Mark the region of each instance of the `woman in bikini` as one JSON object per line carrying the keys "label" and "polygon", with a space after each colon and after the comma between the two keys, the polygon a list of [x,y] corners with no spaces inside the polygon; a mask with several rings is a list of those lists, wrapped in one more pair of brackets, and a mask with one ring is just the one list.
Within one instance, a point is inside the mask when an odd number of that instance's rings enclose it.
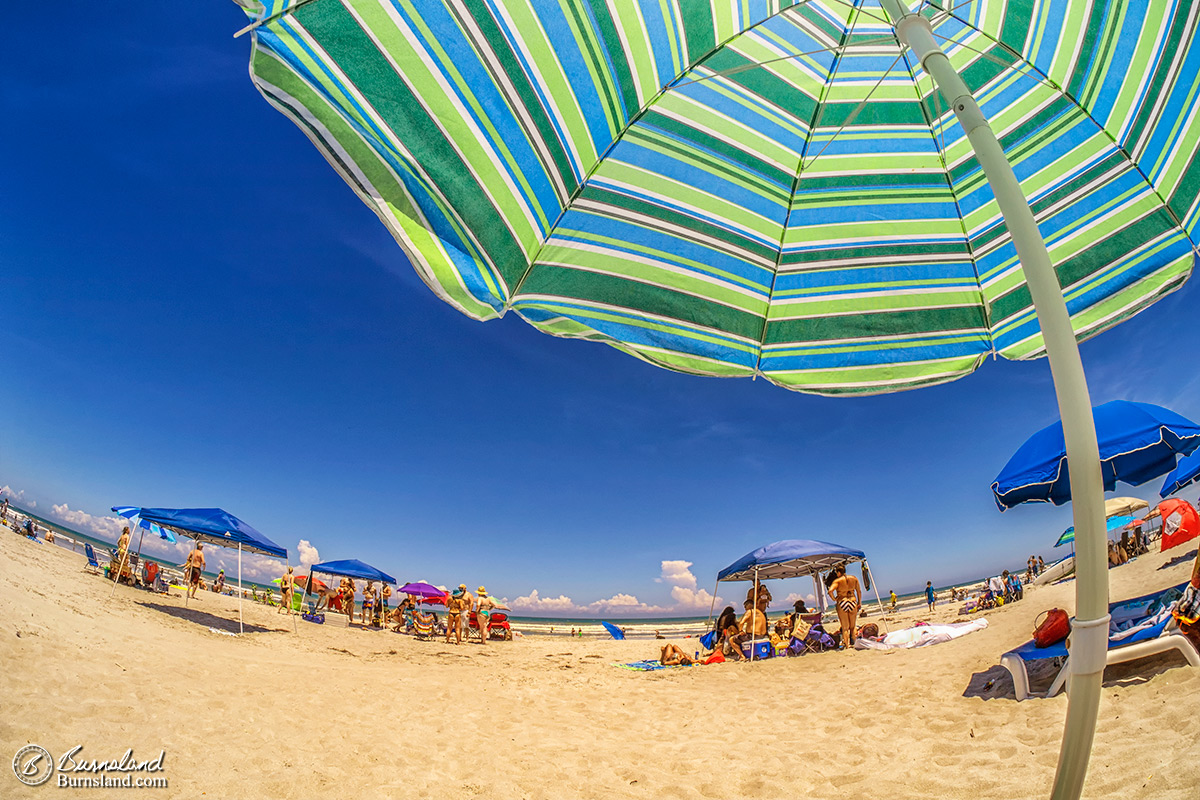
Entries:
{"label": "woman in bikini", "polygon": [[287,614],[292,614],[293,576],[293,567],[289,566],[286,572],[282,577],[280,582],[281,590],[281,603],[276,612],[279,613],[285,610]]}
{"label": "woman in bikini", "polygon": [[460,621],[464,610],[469,602],[466,598],[464,589],[460,587],[453,592],[446,604],[448,617],[446,629],[446,643],[450,642],[451,631],[455,634],[457,644],[461,644],[462,639]]}
{"label": "woman in bikini", "polygon": [[660,663],[665,666],[691,666],[694,662],[693,658],[689,656],[680,648],[674,644],[667,644],[662,647],[660,654]]}
{"label": "woman in bikini", "polygon": [[834,567],[835,578],[830,588],[835,598],[838,617],[841,624],[842,647],[849,650],[854,644],[857,617],[861,602],[861,591],[858,580],[853,576],[846,574],[844,564]]}

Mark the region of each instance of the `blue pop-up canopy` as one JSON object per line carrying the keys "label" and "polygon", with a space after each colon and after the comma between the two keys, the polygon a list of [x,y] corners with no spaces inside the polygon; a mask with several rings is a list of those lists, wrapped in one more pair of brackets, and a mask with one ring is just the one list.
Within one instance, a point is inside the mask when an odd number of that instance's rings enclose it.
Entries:
{"label": "blue pop-up canopy", "polygon": [[118,508],[128,511],[134,511],[140,519],[157,524],[196,541],[209,542],[269,556],[287,559],[287,549],[279,546],[249,525],[228,512],[218,508],[200,508],[186,509],[114,507],[115,512]]}
{"label": "blue pop-up canopy", "polygon": [[385,583],[396,584],[396,579],[372,566],[355,559],[332,561],[314,565],[309,568],[310,574],[321,572],[332,575],[363,579],[370,581],[380,581]]}
{"label": "blue pop-up canopy", "polygon": [[754,550],[731,564],[718,573],[717,582],[728,581],[761,580],[799,577],[816,573],[846,562],[865,561],[865,552],[836,544],[814,540],[782,540]]}
{"label": "blue pop-up canopy", "polygon": [[1168,475],[1160,492],[1160,497],[1166,498],[1200,479],[1200,450],[1197,450],[1187,457],[1179,460],[1175,470]]}
{"label": "blue pop-up canopy", "polygon": [[[1118,480],[1135,486],[1170,472],[1175,467],[1178,456],[1192,453],[1200,444],[1200,425],[1172,411],[1155,405],[1125,401],[1114,401],[1095,407],[1093,411],[1105,491],[1113,491]],[[992,484],[995,500],[1002,511],[1024,502],[1049,502],[1060,506],[1071,499],[1069,477],[1062,426],[1060,421],[1034,434],[1015,453]]]}

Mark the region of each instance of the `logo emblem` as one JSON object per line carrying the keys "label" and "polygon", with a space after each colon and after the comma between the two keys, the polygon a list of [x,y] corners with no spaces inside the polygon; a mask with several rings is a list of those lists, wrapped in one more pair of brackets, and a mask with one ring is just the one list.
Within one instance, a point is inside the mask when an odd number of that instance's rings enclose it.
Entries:
{"label": "logo emblem", "polygon": [[23,783],[30,786],[37,786],[43,784],[50,778],[54,768],[53,759],[47,750],[36,744],[30,744],[18,750],[13,760],[13,771],[17,778]]}

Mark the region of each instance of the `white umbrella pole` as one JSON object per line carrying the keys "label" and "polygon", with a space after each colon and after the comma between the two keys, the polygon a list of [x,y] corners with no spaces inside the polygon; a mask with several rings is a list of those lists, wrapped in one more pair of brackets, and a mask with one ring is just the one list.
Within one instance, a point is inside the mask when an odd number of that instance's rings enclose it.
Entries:
{"label": "white umbrella pole", "polygon": [[1068,459],[1077,544],[1076,620],[1073,624],[1067,717],[1052,798],[1078,798],[1081,794],[1094,737],[1108,637],[1108,592],[1102,475],[1091,403],[1074,332],[1059,283],[1029,204],[1000,145],[966,85],[933,38],[929,20],[911,12],[897,0],[881,0],[884,8],[893,20],[898,38],[913,50],[958,118],[990,185],[1013,240],[1039,322],[1057,396]]}
{"label": "white umbrella pole", "polygon": [[239,542],[238,549],[238,583],[239,593],[239,635],[244,633],[243,615],[242,584],[242,546]]}
{"label": "white umbrella pole", "polygon": [[710,612],[709,616],[708,621],[711,626],[714,620],[713,613],[715,608],[715,604],[717,595],[717,591],[719,587],[719,580],[714,586],[714,590],[712,600],[710,604]]}
{"label": "white umbrella pole", "polygon": [[[116,574],[112,591],[110,594],[110,598],[115,595],[116,588],[125,565],[128,563],[128,546],[126,546],[123,557]],[[140,555],[141,539],[139,539],[139,553]],[[142,536],[144,536],[144,529],[142,532]]]}

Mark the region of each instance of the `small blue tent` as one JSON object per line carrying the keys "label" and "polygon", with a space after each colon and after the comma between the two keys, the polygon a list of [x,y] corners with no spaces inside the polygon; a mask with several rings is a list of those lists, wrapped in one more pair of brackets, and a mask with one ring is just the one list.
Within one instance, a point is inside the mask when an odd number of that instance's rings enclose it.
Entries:
{"label": "small blue tent", "polygon": [[782,540],[754,550],[718,572],[717,582],[792,578],[817,573],[831,568],[840,563],[866,561],[865,552],[836,544],[814,540]]}
{"label": "small blue tent", "polygon": [[310,575],[314,573],[321,572],[326,574],[394,584],[398,584],[396,579],[372,566],[355,559],[332,561],[314,565],[309,568]]}

